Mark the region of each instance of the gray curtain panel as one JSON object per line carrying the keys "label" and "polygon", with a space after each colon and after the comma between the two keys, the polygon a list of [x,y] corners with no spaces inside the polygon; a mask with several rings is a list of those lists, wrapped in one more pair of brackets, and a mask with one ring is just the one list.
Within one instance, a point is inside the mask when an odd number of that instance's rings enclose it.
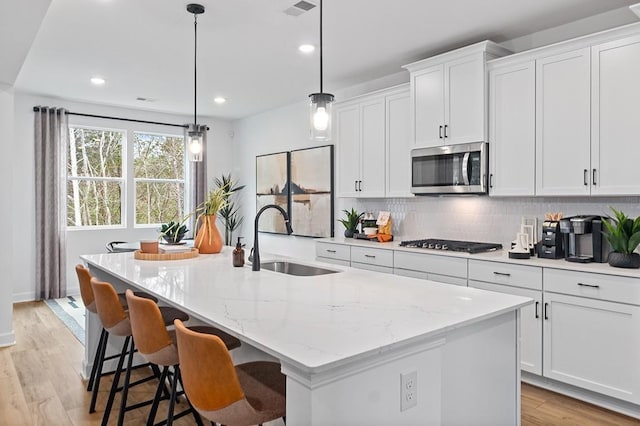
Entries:
{"label": "gray curtain panel", "polygon": [[66,155],[69,136],[66,110],[59,108],[41,107],[35,113],[35,145],[36,243],[36,300],[66,297],[66,204],[65,200],[66,190]]}
{"label": "gray curtain panel", "polygon": [[[198,125],[197,129],[203,132],[202,162],[188,162],[187,167],[188,179],[189,181],[187,199],[185,211],[190,212],[195,212],[197,207],[204,203],[207,188],[206,181],[207,143],[207,125]],[[198,216],[194,214],[189,220],[189,228],[192,237],[195,237],[196,229],[195,219]],[[184,133],[185,144],[188,139],[188,132],[194,129],[194,124],[189,124]]]}

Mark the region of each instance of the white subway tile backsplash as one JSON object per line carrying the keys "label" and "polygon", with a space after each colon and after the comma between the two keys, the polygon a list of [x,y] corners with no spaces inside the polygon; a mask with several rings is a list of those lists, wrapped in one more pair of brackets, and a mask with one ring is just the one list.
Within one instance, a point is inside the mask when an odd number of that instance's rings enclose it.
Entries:
{"label": "white subway tile backsplash", "polygon": [[571,198],[551,197],[537,198],[531,197],[499,198],[484,196],[441,196],[388,199],[336,199],[337,217],[343,216],[341,210],[353,207],[360,211],[370,211],[376,213],[382,210],[390,211],[393,219],[393,232],[396,240],[416,238],[440,238],[503,243],[506,247],[519,231],[522,216],[538,218],[538,236],[545,212],[563,212],[566,217],[581,214],[610,215],[609,205],[623,211],[632,217],[640,216],[640,197],[581,197]]}

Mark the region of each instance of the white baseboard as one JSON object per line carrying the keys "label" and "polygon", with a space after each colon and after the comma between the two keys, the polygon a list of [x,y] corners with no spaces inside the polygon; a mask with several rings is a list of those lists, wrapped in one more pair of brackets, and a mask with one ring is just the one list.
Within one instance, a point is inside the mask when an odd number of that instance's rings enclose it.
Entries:
{"label": "white baseboard", "polygon": [[35,301],[35,294],[32,292],[25,292],[21,293],[14,293],[13,296],[13,303],[30,302]]}
{"label": "white baseboard", "polygon": [[5,347],[14,345],[16,343],[15,339],[15,335],[13,331],[12,329],[12,331],[8,333],[0,334],[0,347]]}

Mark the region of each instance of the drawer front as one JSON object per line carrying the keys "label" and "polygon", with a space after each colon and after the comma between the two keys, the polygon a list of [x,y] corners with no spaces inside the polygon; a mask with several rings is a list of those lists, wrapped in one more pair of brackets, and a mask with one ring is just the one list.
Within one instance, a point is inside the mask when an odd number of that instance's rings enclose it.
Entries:
{"label": "drawer front", "polygon": [[498,262],[494,262],[474,260],[469,260],[469,280],[483,281],[491,283],[508,285],[536,290],[542,290],[542,267],[518,265]]}
{"label": "drawer front", "polygon": [[393,260],[393,251],[389,250],[359,247],[355,247],[351,247],[351,263],[355,262],[386,267],[393,268],[394,265]]}
{"label": "drawer front", "polygon": [[467,287],[467,278],[454,277],[446,275],[428,273],[428,279],[432,281],[449,284]]}
{"label": "drawer front", "polygon": [[560,293],[571,295],[587,297],[600,300],[618,302],[636,305],[640,305],[640,279],[602,274],[581,272],[546,268],[544,270],[544,287],[545,291]]}
{"label": "drawer front", "polygon": [[330,263],[331,264],[346,267],[350,267],[350,261],[343,260],[323,257],[316,257],[316,260],[320,262]]}
{"label": "drawer front", "polygon": [[394,268],[392,272],[396,275],[407,277],[416,278],[424,280],[428,280],[428,276],[426,272],[417,271]]}
{"label": "drawer front", "polygon": [[352,262],[350,267],[354,268],[372,271],[377,272],[392,274],[393,272],[393,268],[384,266],[380,266],[372,264],[362,263],[356,262]]}
{"label": "drawer front", "polygon": [[467,259],[455,257],[435,255],[397,251],[394,256],[394,267],[402,269],[418,271],[467,279]]}
{"label": "drawer front", "polygon": [[350,258],[351,247],[347,245],[327,243],[323,242],[316,242],[316,257],[328,258],[333,259],[341,260],[349,262]]}

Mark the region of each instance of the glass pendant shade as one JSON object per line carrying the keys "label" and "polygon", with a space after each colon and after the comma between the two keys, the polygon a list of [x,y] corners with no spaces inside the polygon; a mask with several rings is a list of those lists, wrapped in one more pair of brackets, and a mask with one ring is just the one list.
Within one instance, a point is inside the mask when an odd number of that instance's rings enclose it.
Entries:
{"label": "glass pendant shade", "polygon": [[200,131],[189,131],[187,141],[187,153],[189,161],[193,161],[197,162],[202,161],[203,143],[203,133]]}
{"label": "glass pendant shade", "polygon": [[315,93],[310,95],[310,135],[311,139],[321,141],[327,141],[331,139],[332,104],[335,97],[331,94],[325,93]]}

